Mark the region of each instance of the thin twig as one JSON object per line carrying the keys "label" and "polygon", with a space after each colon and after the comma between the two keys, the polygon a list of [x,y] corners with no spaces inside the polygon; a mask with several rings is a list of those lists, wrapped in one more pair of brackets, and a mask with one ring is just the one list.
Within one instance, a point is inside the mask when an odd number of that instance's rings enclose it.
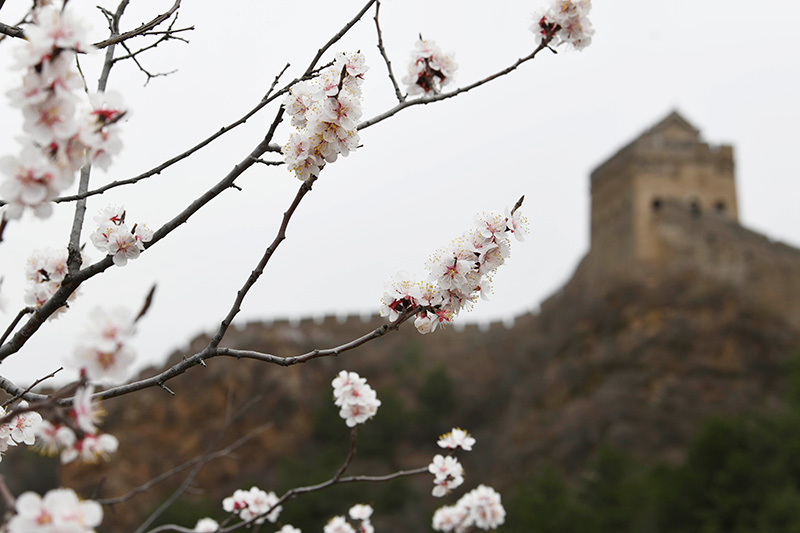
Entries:
{"label": "thin twig", "polygon": [[[74,395],[78,388],[85,386],[85,380],[82,379],[65,386],[50,395],[44,395],[27,393],[22,389],[15,397],[15,399],[25,398],[26,400],[29,395],[36,396],[36,400],[23,407],[18,407],[0,418],[0,425],[5,424],[9,422],[18,415],[35,411],[40,412],[50,410],[60,410],[59,402],[67,398],[72,401],[71,397]],[[43,379],[50,377],[62,369],[59,369]],[[33,385],[26,390],[32,389]],[[61,415],[56,415],[57,419]],[[74,424],[74,420],[71,424]]]}
{"label": "thin twig", "polygon": [[246,359],[253,359],[286,367],[306,362],[321,357],[337,356],[383,336],[390,331],[396,331],[403,323],[416,314],[418,307],[402,314],[395,322],[382,325],[371,332],[349,342],[330,349],[316,349],[301,355],[286,357],[282,357],[259,352],[221,347],[216,350],[216,355]]}
{"label": "thin twig", "polygon": [[[28,393],[44,381],[53,377],[64,368],[60,366],[58,369],[43,377],[37,379],[29,386],[25,390],[18,394],[5,401],[2,405],[3,408],[7,408],[7,407],[23,397],[24,395]],[[19,411],[14,413],[15,415],[20,414]]]}
{"label": "thin twig", "polygon": [[156,284],[153,284],[146,297],[142,307],[140,311],[134,320],[134,323],[139,321],[147,312],[152,304],[156,287]]}
{"label": "thin twig", "polygon": [[304,74],[308,75],[312,73],[317,63],[328,49],[341,39],[363,16],[366,12],[377,0],[369,0],[363,8],[336,34],[324,45],[320,48]]}
{"label": "thin twig", "polygon": [[234,318],[239,312],[243,301],[249,291],[263,273],[264,269],[278,247],[286,237],[286,231],[292,216],[302,200],[311,189],[316,177],[312,176],[308,180],[302,183],[292,203],[284,214],[282,221],[277,234],[270,245],[268,246],[259,262],[242,287],[238,292],[231,309],[221,323],[217,331],[209,343],[210,348],[215,349],[221,341]]}
{"label": "thin twig", "polygon": [[134,29],[117,35],[113,35],[109,38],[94,44],[93,47],[100,49],[119,43],[143,34],[148,31],[153,29],[163,22],[168,19],[177,11],[181,4],[181,0],[176,0],[169,10],[157,16],[149,22],[145,23]]}
{"label": "thin twig", "polygon": [[[86,208],[86,199],[82,198],[76,202],[68,246],[68,272],[73,275],[79,270],[83,262],[80,250],[80,239],[85,218]],[[105,92],[109,77],[114,64],[113,58],[115,46],[112,44],[107,48],[102,70],[98,80],[97,88],[98,92]],[[113,16],[102,9],[108,20],[109,30],[112,36],[119,34],[119,22],[130,0],[121,0]],[[91,163],[86,163],[81,170],[79,183],[78,194],[84,194],[88,191],[92,168]]]}
{"label": "thin twig", "polygon": [[[148,388],[158,386],[182,374],[192,367],[199,365],[203,365],[205,360],[218,356],[224,356],[253,359],[285,366],[308,362],[319,357],[336,356],[383,336],[388,332],[398,330],[403,323],[416,314],[419,308],[414,308],[400,315],[397,320],[391,323],[385,324],[354,340],[330,349],[316,349],[304,354],[290,357],[283,357],[251,351],[237,350],[223,347],[213,348],[208,346],[203,350],[189,357],[185,357],[178,363],[154,376],[130,383],[107,389],[94,395],[95,399],[107,399],[125,395]],[[11,394],[18,394],[24,390],[7,379],[0,376],[0,388]],[[32,393],[27,393],[22,397],[30,402],[46,400],[48,396]],[[73,402],[70,398],[58,401],[61,406],[69,406]]]}
{"label": "thin twig", "polygon": [[401,91],[394,75],[392,67],[386,51],[383,44],[382,33],[379,22],[379,18],[380,0],[376,0],[376,7],[374,19],[377,32],[378,41],[377,45],[387,67],[389,77],[393,86],[398,102],[402,103],[405,99],[405,97]]}
{"label": "thin twig", "polygon": [[5,477],[2,475],[0,475],[0,497],[5,505],[6,511],[7,513],[15,508],[15,499],[13,495],[7,485],[5,481]]}
{"label": "thin twig", "polygon": [[451,98],[467,92],[492,81],[511,72],[527,61],[534,59],[537,54],[544,49],[549,49],[549,39],[544,39],[532,53],[518,60],[510,66],[484,78],[471,84],[453,91],[446,93],[409,100],[407,99],[401,102],[390,110],[358,124],[357,129],[361,130],[376,124],[412,106],[429,104]]}
{"label": "thin twig", "polygon": [[271,421],[253,430],[229,445],[217,451],[199,456],[160,474],[142,485],[131,490],[127,493],[119,497],[95,500],[102,505],[113,505],[126,502],[141,493],[149,491],[155,485],[175,475],[200,462],[209,462],[216,459],[226,457],[264,430],[273,425]]}
{"label": "thin twig", "polygon": [[[226,421],[223,427],[215,437],[209,443],[203,456],[195,463],[194,467],[184,481],[154,512],[149,515],[141,525],[137,529],[135,533],[141,533],[182,495],[193,481],[208,461],[211,455],[217,455],[210,452],[223,438],[232,425],[242,417],[251,407],[257,403],[260,398],[253,397],[232,416],[226,417]],[[237,447],[243,444],[256,433],[254,432],[245,436],[234,443]],[[256,431],[259,431],[267,426],[263,426]]]}
{"label": "thin twig", "polygon": [[10,26],[1,22],[0,23],[0,34],[14,38],[18,38],[23,39],[25,38],[24,32],[20,27]]}
{"label": "thin twig", "polygon": [[35,307],[26,307],[20,310],[15,318],[7,328],[0,339],[0,345],[2,345],[20,321],[22,317],[35,311]]}
{"label": "thin twig", "polygon": [[282,76],[290,66],[290,62],[289,64],[288,61],[281,71],[277,74],[272,83],[270,87],[264,97],[264,99],[267,99],[273,90],[274,90]]}

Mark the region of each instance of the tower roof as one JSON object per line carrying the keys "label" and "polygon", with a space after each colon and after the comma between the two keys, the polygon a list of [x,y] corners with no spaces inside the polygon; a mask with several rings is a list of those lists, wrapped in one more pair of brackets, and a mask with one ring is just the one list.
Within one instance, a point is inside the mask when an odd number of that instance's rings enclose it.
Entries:
{"label": "tower roof", "polygon": [[662,151],[667,147],[675,148],[703,144],[699,130],[694,126],[677,111],[673,110],[661,120],[643,132],[594,169],[591,174],[592,183],[598,175],[602,174],[602,170],[610,164],[623,158],[627,155],[635,153],[645,153],[655,151]]}

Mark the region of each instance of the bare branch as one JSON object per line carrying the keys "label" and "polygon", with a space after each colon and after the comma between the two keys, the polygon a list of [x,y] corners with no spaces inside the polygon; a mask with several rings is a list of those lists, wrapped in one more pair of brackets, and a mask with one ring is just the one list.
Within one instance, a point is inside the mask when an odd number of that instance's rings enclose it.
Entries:
{"label": "bare branch", "polygon": [[201,462],[206,463],[219,458],[223,458],[228,456],[234,451],[258,434],[272,425],[271,422],[255,429],[233,443],[217,451],[199,456],[160,474],[142,485],[131,490],[127,493],[119,497],[95,500],[102,505],[112,505],[126,502],[141,493],[146,492],[155,485]]}
{"label": "bare branch", "polygon": [[520,198],[516,203],[511,211],[512,216],[520,207],[521,207],[524,201],[525,196],[524,195],[520,197]]}
{"label": "bare branch", "polygon": [[0,474],[0,496],[1,497],[6,509],[6,513],[11,513],[11,510],[15,508],[15,498],[6,484],[4,476]]}
{"label": "bare branch", "polygon": [[146,295],[145,301],[140,311],[134,320],[134,322],[138,322],[138,320],[142,318],[147,312],[152,304],[153,299],[156,287],[155,283],[148,292],[147,297]]}
{"label": "bare branch", "polygon": [[128,53],[128,55],[122,56],[115,58],[114,62],[125,60],[130,58],[139,69],[146,77],[145,86],[151,81],[149,80],[159,77],[164,77],[177,72],[177,70],[173,70],[165,72],[152,73],[143,66],[138,60],[137,55],[157,46],[161,42],[167,39],[160,39],[156,42],[135,52],[132,52],[126,43],[120,43]]}
{"label": "bare branch", "polygon": [[371,332],[349,342],[330,349],[316,349],[301,355],[289,357],[283,357],[252,351],[221,347],[215,350],[216,355],[240,358],[253,359],[265,362],[272,363],[287,367],[321,357],[337,356],[383,336],[390,331],[396,331],[406,321],[417,313],[419,306],[402,314],[395,322],[384,324]]}
{"label": "bare branch", "polygon": [[317,63],[328,49],[341,39],[363,16],[366,12],[377,0],[369,0],[366,4],[356,15],[353,19],[352,19],[324,45],[320,48],[307,69],[304,75],[308,75],[312,73]]}
{"label": "bare branch", "polygon": [[20,321],[22,317],[35,311],[35,308],[31,307],[26,307],[19,311],[19,312],[15,318],[7,328],[0,339],[0,345],[2,345]]}
{"label": "bare branch", "polygon": [[143,53],[156,48],[161,43],[171,40],[177,40],[188,43],[188,40],[181,37],[177,37],[174,35],[180,32],[193,30],[193,27],[178,29],[174,29],[174,26],[177,21],[178,16],[177,12],[165,31],[147,32],[141,35],[150,36],[158,36],[157,40],[150,44],[141,48],[134,52],[130,48],[126,42],[120,43],[129,54],[121,56],[114,59],[115,62],[123,61],[128,59],[133,60],[136,65],[146,76],[146,86],[152,78],[167,76],[177,71],[176,70],[160,73],[153,74],[140,63],[137,56]]}
{"label": "bare branch", "polygon": [[378,41],[377,45],[387,67],[389,77],[393,86],[398,102],[402,103],[405,99],[405,96],[403,95],[395,78],[391,64],[383,44],[382,33],[379,22],[379,18],[380,0],[376,0],[376,7],[374,19],[376,28]]}
{"label": "bare branch", "polygon": [[17,38],[24,39],[25,37],[24,32],[20,27],[10,26],[1,22],[0,23],[0,34],[2,34],[13,38]]}
{"label": "bare branch", "polygon": [[[30,392],[34,388],[43,382],[55,376],[59,372],[64,369],[60,366],[58,369],[43,377],[37,379],[28,387],[21,393],[14,396],[3,403],[2,407],[5,408],[20,399],[26,394]],[[14,414],[19,414],[18,412]]]}
{"label": "bare branch", "polygon": [[[179,488],[168,498],[137,528],[136,533],[142,532],[181,496],[185,492],[204,466],[213,458],[224,457],[271,424],[264,425],[242,437],[226,448],[215,453],[211,452],[223,438],[232,425],[237,421],[254,405],[258,402],[259,398],[255,397],[246,402],[233,416],[228,416],[224,426],[208,445],[205,452],[197,461],[193,461],[194,467]],[[182,470],[186,468],[186,464],[178,468]]]}
{"label": "bare branch", "polygon": [[[50,299],[37,309],[29,319],[11,339],[0,347],[0,361],[17,352],[39,328],[49,316],[66,304],[68,298],[80,285],[84,281],[111,267],[114,261],[110,255],[96,263],[77,272],[67,274],[59,287]],[[0,387],[12,394],[17,394],[21,389],[5,378],[0,377]]]}
{"label": "bare branch", "polygon": [[277,74],[270,87],[266,94],[265,93],[264,99],[268,98],[272,91],[274,90],[278,83],[280,78],[286,71],[290,67],[290,63],[286,63],[282,70]]}
{"label": "bare branch", "polygon": [[393,108],[383,113],[361,123],[356,127],[360,130],[365,129],[382,121],[398,113],[403,110],[416,105],[424,105],[455,97],[494,80],[511,72],[524,63],[535,58],[538,53],[545,48],[549,49],[549,39],[544,39],[532,53],[518,60],[510,66],[469,85],[450,92],[411,100],[405,100],[401,102]]}
{"label": "bare branch", "polygon": [[182,0],[176,0],[169,10],[159,15],[150,21],[141,25],[135,29],[119,34],[113,35],[107,39],[94,44],[93,47],[100,49],[105,48],[114,44],[123,42],[134,37],[142,35],[158,26],[160,24],[171,17],[176,12],[180,6]]}
{"label": "bare branch", "polygon": [[273,241],[266,250],[261,259],[244,284],[238,292],[233,304],[227,315],[223,320],[214,336],[209,343],[209,348],[215,349],[221,341],[234,318],[239,312],[243,301],[249,291],[263,273],[264,269],[279,245],[286,237],[286,230],[293,214],[306,194],[310,192],[316,177],[312,176],[308,180],[302,183],[292,203],[284,214],[278,232]]}
{"label": "bare branch", "polygon": [[[0,418],[0,424],[4,424],[9,422],[18,415],[29,412],[37,411],[37,412],[58,410],[61,408],[59,402],[74,395],[78,388],[85,386],[85,379],[80,380],[69,384],[49,395],[33,395],[40,398],[23,407],[18,407]],[[25,391],[29,391],[39,383],[53,376],[63,368],[61,368],[40,379],[32,385],[18,394],[13,398],[4,403],[4,407],[20,399],[24,399],[29,394]],[[74,425],[73,421],[70,425]]]}

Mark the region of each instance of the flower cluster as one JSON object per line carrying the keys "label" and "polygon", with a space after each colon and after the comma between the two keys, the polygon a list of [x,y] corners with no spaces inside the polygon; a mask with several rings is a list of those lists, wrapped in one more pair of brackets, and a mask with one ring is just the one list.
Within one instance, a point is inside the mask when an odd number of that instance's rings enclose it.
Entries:
{"label": "flower cluster", "polygon": [[594,30],[588,16],[591,6],[591,0],[555,0],[549,8],[544,8],[534,13],[534,23],[531,28],[539,43],[546,39],[553,39],[549,42],[555,46],[566,42],[577,50],[581,50],[590,44]]}
{"label": "flower cluster", "polygon": [[477,440],[466,431],[459,428],[453,428],[451,431],[441,436],[437,443],[442,448],[454,450],[460,447],[461,448],[466,451],[470,451]]}
{"label": "flower cluster", "polygon": [[81,501],[77,495],[72,489],[64,488],[49,490],[43,498],[33,492],[25,492],[16,499],[15,508],[16,513],[9,521],[7,525],[7,533],[48,533],[59,532],[82,533],[94,532],[96,527],[100,525],[103,515],[102,507],[97,502],[90,500]]}
{"label": "flower cluster", "polygon": [[500,494],[490,487],[481,485],[461,497],[454,506],[446,506],[438,509],[433,515],[432,526],[435,531],[454,532],[459,533],[468,531],[474,527],[485,530],[493,530],[504,523],[506,512],[502,505]]}
{"label": "flower cluster", "polygon": [[454,456],[443,456],[439,454],[434,456],[432,463],[428,467],[429,472],[434,474],[434,487],[431,495],[437,497],[443,497],[464,482],[464,468]]}
{"label": "flower cluster", "polygon": [[[68,271],[67,260],[67,251],[66,248],[58,250],[48,249],[42,251],[34,251],[27,261],[25,271],[26,278],[29,282],[26,288],[24,299],[27,304],[36,308],[40,307],[50,299],[60,287]],[[49,317],[54,318],[67,309],[64,305]],[[73,300],[77,293],[73,292],[68,299]]]}
{"label": "flower cluster", "polygon": [[300,529],[287,524],[282,527],[277,533],[302,533]]}
{"label": "flower cluster", "polygon": [[370,522],[370,518],[373,512],[373,508],[369,505],[363,504],[356,504],[349,511],[350,518],[355,521],[360,521],[359,527],[354,527],[348,522],[344,516],[336,516],[330,519],[324,528],[324,533],[374,533],[374,528]]}
{"label": "flower cluster", "polygon": [[4,212],[6,219],[20,218],[26,206],[43,219],[52,213],[51,201],[73,183],[75,172],[88,162],[107,169],[111,157],[121,149],[117,128],[118,121],[126,114],[116,93],[96,93],[86,101],[81,77],[76,66],[76,53],[90,51],[85,28],[75,15],[71,3],[62,9],[42,3],[33,13],[33,24],[25,28],[26,42],[18,52],[18,66],[25,70],[21,86],[10,91],[9,96],[13,105],[22,109],[27,136],[19,157],[9,156],[0,159],[0,171],[7,177],[0,187],[0,194],[8,202]]}
{"label": "flower cluster", "polygon": [[67,412],[72,424],[55,424],[47,420],[42,421],[34,430],[38,438],[37,447],[46,455],[52,455],[59,454],[61,463],[66,464],[78,459],[82,462],[95,463],[102,459],[108,459],[109,454],[116,452],[119,443],[115,436],[100,432],[97,426],[104,412],[97,401],[92,401],[93,386],[79,388],[76,392],[73,401],[73,407]]}
{"label": "flower cluster", "polygon": [[65,365],[81,370],[90,382],[108,384],[119,383],[126,379],[129,368],[135,357],[133,350],[128,346],[128,342],[134,331],[134,321],[127,309],[117,308],[107,312],[100,308],[96,308],[92,313],[92,322],[86,334],[82,336],[71,357],[65,361]]}
{"label": "flower cluster", "polygon": [[91,242],[99,250],[113,256],[114,263],[118,266],[123,266],[127,264],[128,259],[136,259],[144,249],[144,243],[151,240],[154,233],[144,224],[134,224],[133,228],[129,228],[125,222],[126,211],[120,206],[108,206],[102,210],[98,216],[93,217],[98,226],[90,237]]}
{"label": "flower cluster", "polygon": [[415,44],[408,67],[408,73],[402,80],[407,86],[408,95],[423,94],[439,94],[444,86],[448,85],[453,79],[453,75],[458,67],[455,61],[453,52],[443,53],[433,40],[425,40],[420,34],[420,38]]}
{"label": "flower cluster", "polygon": [[283,102],[285,112],[292,117],[292,124],[299,130],[291,136],[283,149],[286,165],[300,180],[307,181],[312,175],[317,176],[326,162],[333,163],[340,154],[346,156],[357,148],[360,140],[356,127],[362,112],[361,107],[363,75],[368,70],[363,54],[359,52],[349,54],[339,53],[331,66],[324,69],[313,79],[295,84]]}
{"label": "flower cluster", "polygon": [[[457,459],[451,455],[446,457],[438,454],[433,457],[432,463],[428,467],[428,471],[434,475],[434,487],[431,495],[437,497],[443,497],[464,482],[464,469]],[[466,451],[471,451],[476,441],[468,432],[459,428],[453,428],[451,431],[441,436],[437,443],[442,448],[453,450],[460,448]]]}
{"label": "flower cluster", "polygon": [[[42,418],[40,414],[34,411],[28,411],[15,416],[10,422],[0,425],[0,460],[2,460],[2,455],[7,450],[9,446],[15,446],[18,444],[24,444],[29,446],[35,444],[36,429],[42,422]],[[5,417],[7,413],[6,409],[0,405],[0,417]],[[25,402],[21,402],[19,407],[26,408],[28,403]]]}
{"label": "flower cluster", "polygon": [[348,427],[353,427],[357,424],[363,423],[374,416],[382,402],[377,399],[377,394],[367,383],[365,378],[361,378],[356,372],[341,371],[336,378],[332,381],[334,400],[335,405],[340,407],[340,416],[345,420]]}
{"label": "flower cluster", "polygon": [[222,504],[224,510],[238,515],[242,520],[249,521],[255,519],[255,523],[260,524],[267,520],[272,523],[276,522],[283,506],[277,505],[279,499],[274,492],[266,492],[254,486],[248,491],[239,489],[235,491],[233,495],[223,500]]}
{"label": "flower cluster", "polygon": [[391,284],[387,285],[380,311],[381,316],[388,316],[391,321],[396,320],[401,313],[418,309],[414,325],[421,334],[433,332],[440,324],[449,322],[463,309],[468,308],[480,297],[487,298],[492,276],[497,269],[510,255],[509,235],[513,234],[518,240],[523,240],[523,234],[527,232],[527,222],[517,207],[505,216],[494,213],[485,213],[476,218],[476,227],[453,241],[450,246],[435,253],[425,266],[430,273],[428,282],[416,282],[401,272]]}

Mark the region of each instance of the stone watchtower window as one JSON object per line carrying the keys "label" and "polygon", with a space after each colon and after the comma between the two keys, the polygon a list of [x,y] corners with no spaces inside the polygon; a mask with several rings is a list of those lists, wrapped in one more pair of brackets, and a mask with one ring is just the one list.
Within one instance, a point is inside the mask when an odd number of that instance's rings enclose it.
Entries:
{"label": "stone watchtower window", "polygon": [[662,206],[662,202],[660,198],[654,198],[651,205],[654,212],[658,212],[661,208]]}
{"label": "stone watchtower window", "polygon": [[692,216],[698,217],[701,213],[701,209],[700,204],[698,200],[691,200],[690,205],[690,209]]}
{"label": "stone watchtower window", "polygon": [[725,211],[725,204],[723,201],[719,201],[715,203],[715,211],[718,213],[724,213]]}

